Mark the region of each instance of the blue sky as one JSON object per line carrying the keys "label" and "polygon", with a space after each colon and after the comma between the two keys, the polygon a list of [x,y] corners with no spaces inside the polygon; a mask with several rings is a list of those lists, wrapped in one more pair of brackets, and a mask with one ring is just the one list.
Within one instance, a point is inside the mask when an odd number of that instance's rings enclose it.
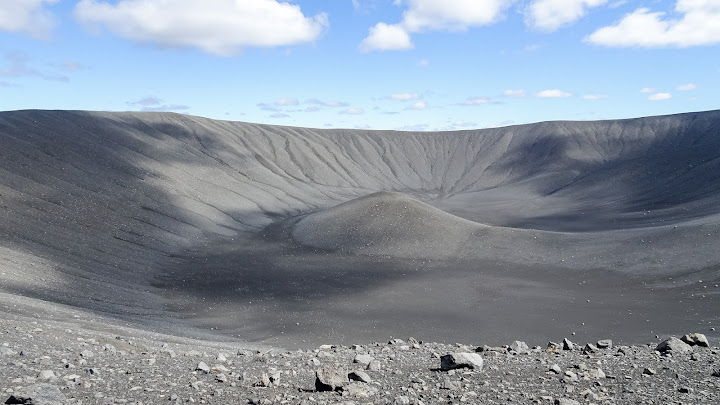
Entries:
{"label": "blue sky", "polygon": [[477,128],[551,120],[590,120],[720,109],[720,0],[617,1],[613,0],[322,0],[285,2],[269,0],[4,0],[0,2],[0,110],[53,109],[172,111],[211,118],[308,127],[437,130]]}

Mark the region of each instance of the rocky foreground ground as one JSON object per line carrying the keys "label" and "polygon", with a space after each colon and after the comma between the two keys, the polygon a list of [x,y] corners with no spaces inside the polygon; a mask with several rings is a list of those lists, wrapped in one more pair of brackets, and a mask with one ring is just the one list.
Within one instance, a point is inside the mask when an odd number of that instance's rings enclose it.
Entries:
{"label": "rocky foreground ground", "polygon": [[575,345],[567,339],[531,348],[522,342],[509,342],[509,346],[491,347],[474,345],[425,343],[411,339],[342,347],[325,345],[313,350],[297,351],[237,349],[230,345],[124,336],[29,321],[20,322],[1,319],[0,327],[0,404],[148,404],[171,403],[232,404],[445,404],[462,403],[477,404],[521,403],[534,404],[720,404],[720,349],[710,347],[703,335],[694,334],[638,346],[617,346],[609,340]]}

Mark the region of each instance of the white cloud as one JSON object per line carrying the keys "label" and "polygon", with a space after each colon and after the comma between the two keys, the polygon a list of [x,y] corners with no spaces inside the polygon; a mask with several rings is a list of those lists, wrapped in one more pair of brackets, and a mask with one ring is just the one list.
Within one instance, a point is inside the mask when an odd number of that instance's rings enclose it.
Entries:
{"label": "white cloud", "polygon": [[[0,64],[0,77],[18,78],[21,77],[36,77],[50,81],[69,82],[69,78],[64,75],[49,71],[42,71],[32,67],[30,57],[26,54],[22,52],[9,52],[2,56],[7,63],[7,67],[3,67]],[[7,86],[12,84],[4,82]]]}
{"label": "white cloud", "polygon": [[5,0],[0,3],[0,31],[5,31],[23,33],[28,34],[37,38],[47,38],[55,25],[55,20],[53,16],[44,6],[59,2],[56,0]]}
{"label": "white cloud", "polygon": [[647,8],[640,8],[624,16],[617,24],[600,28],[585,39],[593,44],[615,47],[685,47],[716,44],[720,42],[720,2],[716,0],[677,0],[675,8],[679,18],[667,16],[665,12],[654,12]]}
{"label": "white cloud", "polygon": [[395,128],[396,130],[405,131],[415,132],[426,131],[428,130],[429,126],[428,124],[415,124],[411,125],[407,125]]}
{"label": "white cloud", "polygon": [[424,110],[427,106],[425,102],[422,101],[419,101],[406,108],[409,110]]}
{"label": "white cloud", "polygon": [[417,93],[397,93],[392,95],[388,97],[393,100],[406,101],[413,100],[417,100],[423,98]]}
{"label": "white cloud", "polygon": [[667,100],[671,98],[673,96],[669,93],[657,93],[648,97],[648,100],[652,101],[656,101]]}
{"label": "white cloud", "polygon": [[357,115],[362,114],[364,113],[364,109],[351,107],[352,108],[348,108],[340,112],[342,114]]}
{"label": "white cloud", "polygon": [[328,25],[326,14],[322,13],[312,17],[306,17],[298,5],[272,0],[205,0],[201,2],[194,0],[122,0],[116,3],[93,0],[81,0],[74,9],[75,16],[82,23],[102,25],[118,36],[135,41],[169,47],[192,47],[214,55],[228,56],[239,53],[244,47],[265,47],[284,46],[315,41]]}
{"label": "white cloud", "polygon": [[492,102],[489,98],[483,97],[468,97],[463,103],[463,105],[469,105],[467,106],[478,105],[489,104]]}
{"label": "white cloud", "polygon": [[572,93],[571,93],[556,89],[552,89],[550,90],[546,90],[536,93],[536,97],[543,98],[565,98],[572,97]]}
{"label": "white cloud", "polygon": [[515,0],[394,0],[395,5],[406,5],[402,20],[399,24],[392,25],[381,22],[370,28],[369,35],[361,42],[360,49],[366,52],[376,50],[401,50],[412,49],[413,45],[409,34],[434,30],[457,31],[462,31],[474,26],[488,25],[500,19],[505,11]]}
{"label": "white cloud", "polygon": [[512,90],[514,89],[508,89],[510,90],[505,90],[503,94],[506,96],[513,97],[526,97],[527,95],[526,91],[522,89]]}
{"label": "white cloud", "polygon": [[588,8],[596,7],[607,3],[607,0],[536,0],[528,7],[526,18],[526,23],[540,29],[548,31],[554,31],[561,27],[572,23],[585,16]]}
{"label": "white cloud", "polygon": [[276,113],[272,114],[268,117],[275,118],[286,118],[290,117],[290,115],[283,113]]}
{"label": "white cloud", "polygon": [[185,105],[177,104],[169,104],[163,103],[163,100],[155,96],[149,96],[127,103],[129,106],[139,107],[139,111],[148,112],[159,112],[178,111],[187,110],[191,107]]}
{"label": "white cloud", "polygon": [[657,91],[657,89],[655,88],[645,87],[640,90],[641,93],[653,93]]}
{"label": "white cloud", "polygon": [[609,98],[609,96],[605,94],[590,94],[588,95],[584,95],[583,98],[585,100],[596,100],[605,99]]}
{"label": "white cloud", "polygon": [[368,52],[378,50],[399,50],[412,49],[414,46],[407,31],[402,27],[398,25],[389,25],[381,22],[370,28],[368,36],[360,43],[360,49],[364,52]]}
{"label": "white cloud", "polygon": [[295,98],[289,97],[285,97],[279,99],[275,101],[275,105],[282,106],[294,106],[299,104],[298,100]]}
{"label": "white cloud", "polygon": [[429,66],[430,64],[429,60],[427,59],[422,59],[418,62],[418,66],[425,67]]}
{"label": "white cloud", "polygon": [[308,104],[320,105],[328,107],[344,107],[348,106],[348,103],[343,102],[339,101],[323,101],[315,98],[312,98],[305,101]]}
{"label": "white cloud", "polygon": [[677,87],[677,90],[682,91],[688,91],[696,89],[697,87],[696,85],[692,83],[688,83],[688,84],[681,85]]}

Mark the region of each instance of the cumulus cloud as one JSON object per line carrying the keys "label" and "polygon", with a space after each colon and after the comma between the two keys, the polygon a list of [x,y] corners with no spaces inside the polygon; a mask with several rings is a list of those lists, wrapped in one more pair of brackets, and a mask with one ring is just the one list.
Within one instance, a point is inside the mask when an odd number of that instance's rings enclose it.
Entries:
{"label": "cumulus cloud", "polygon": [[342,114],[357,115],[362,114],[364,113],[364,109],[360,108],[348,108],[340,112]]}
{"label": "cumulus cloud", "polygon": [[605,94],[591,94],[587,95],[584,95],[583,98],[585,100],[594,100],[607,99],[609,96]]}
{"label": "cumulus cloud", "polygon": [[688,84],[681,85],[677,87],[677,90],[682,91],[690,91],[696,89],[697,87],[696,85],[692,83],[688,83]]}
{"label": "cumulus cloud", "polygon": [[463,103],[463,105],[471,106],[476,105],[480,105],[489,104],[492,102],[489,98],[483,97],[468,97]]}
{"label": "cumulus cloud", "polygon": [[187,110],[190,108],[188,106],[179,104],[165,104],[162,99],[155,96],[148,96],[137,100],[129,102],[127,104],[134,107],[139,107],[139,110],[145,112],[159,112],[178,111]]}
{"label": "cumulus cloud", "polygon": [[653,11],[648,8],[640,8],[626,15],[616,24],[598,29],[585,40],[594,44],[612,47],[685,47],[716,44],[720,43],[720,2],[713,0],[677,0],[675,8],[676,15],[668,16],[666,12]]}
{"label": "cumulus cloud", "polygon": [[82,0],[75,6],[74,15],[80,22],[104,27],[118,36],[135,41],[169,47],[191,47],[214,55],[227,56],[236,54],[246,47],[266,47],[285,46],[316,41],[328,25],[327,15],[323,13],[307,18],[298,5],[272,0],[205,0],[201,2],[194,0],[122,0],[112,3],[94,0]]}
{"label": "cumulus cloud", "polygon": [[395,0],[395,5],[406,5],[401,23],[395,24],[389,24],[381,22],[370,28],[369,35],[361,42],[360,49],[366,52],[376,50],[402,50],[414,48],[409,33],[441,30],[448,31],[462,31],[474,26],[488,25],[500,19],[507,8],[512,4],[515,0]]}
{"label": "cumulus cloud", "polygon": [[511,97],[526,97],[527,95],[526,91],[522,89],[507,89],[509,90],[505,90],[503,94],[506,96]]}
{"label": "cumulus cloud", "polygon": [[536,93],[536,97],[543,98],[565,98],[572,97],[572,93],[567,92],[557,89],[549,89],[551,90],[546,90]]}
{"label": "cumulus cloud", "polygon": [[412,49],[414,46],[407,31],[402,27],[398,25],[391,25],[381,22],[369,29],[369,35],[360,43],[360,49],[364,52],[368,52],[378,50],[399,50]]}
{"label": "cumulus cloud", "polygon": [[641,93],[653,93],[657,91],[657,89],[648,87],[645,87],[640,90]]}
{"label": "cumulus cloud", "polygon": [[667,100],[671,98],[673,96],[669,93],[655,93],[657,94],[653,94],[648,97],[648,100],[653,101],[658,101]]}
{"label": "cumulus cloud", "polygon": [[408,110],[424,110],[427,106],[425,102],[421,101],[420,101],[411,105],[406,108]]}
{"label": "cumulus cloud", "polygon": [[48,38],[56,23],[52,13],[45,8],[46,5],[50,5],[58,2],[60,0],[5,0],[0,3],[0,31],[4,31],[22,33],[28,34],[34,37],[44,39]]}
{"label": "cumulus cloud", "polygon": [[530,5],[526,13],[526,22],[527,24],[546,31],[554,31],[563,26],[573,23],[586,15],[588,9],[606,4],[608,0],[535,0]]}

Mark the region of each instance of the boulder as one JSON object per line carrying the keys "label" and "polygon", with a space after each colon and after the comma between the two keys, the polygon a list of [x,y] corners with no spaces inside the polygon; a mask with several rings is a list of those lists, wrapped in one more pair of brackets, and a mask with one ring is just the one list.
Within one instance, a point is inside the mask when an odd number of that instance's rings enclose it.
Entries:
{"label": "boulder", "polygon": [[519,354],[529,352],[530,350],[529,346],[524,342],[522,341],[515,341],[510,345],[510,349],[514,351]]}
{"label": "boulder", "polygon": [[675,337],[671,337],[661,342],[656,348],[656,350],[662,353],[667,353],[669,352],[673,354],[684,353],[690,352],[693,350],[691,346],[679,339]]}
{"label": "boulder", "polygon": [[336,368],[323,368],[316,371],[316,379],[315,386],[317,391],[337,391],[342,389],[345,385],[349,383],[348,375],[347,371]]}
{"label": "boulder", "polygon": [[461,368],[467,368],[477,370],[482,370],[484,362],[482,357],[476,353],[452,353],[442,356],[441,357],[441,370],[446,371]]}
{"label": "boulder", "polygon": [[680,339],[687,344],[691,346],[709,347],[709,343],[705,335],[700,333],[693,333],[687,334]]}

